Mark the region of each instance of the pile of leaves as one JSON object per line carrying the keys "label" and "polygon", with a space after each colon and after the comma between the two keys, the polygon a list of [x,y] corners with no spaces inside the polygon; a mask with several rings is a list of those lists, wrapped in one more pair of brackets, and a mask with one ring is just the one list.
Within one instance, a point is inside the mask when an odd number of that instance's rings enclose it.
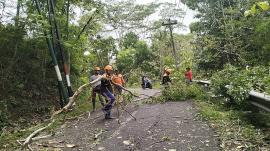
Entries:
{"label": "pile of leaves", "polygon": [[[195,102],[200,109],[200,116],[204,119],[208,120],[211,127],[215,129],[220,139],[220,147],[224,150],[233,150],[237,151],[250,150],[268,150],[269,146],[269,114],[265,115],[259,112],[255,117],[253,112],[251,113],[254,117],[249,119],[249,113],[245,113],[241,111],[235,110],[229,110],[222,105],[216,102],[222,102],[222,99],[217,100],[216,99],[207,102],[205,101],[201,101]],[[264,123],[259,126],[249,120],[254,119],[256,124],[259,120]]]}

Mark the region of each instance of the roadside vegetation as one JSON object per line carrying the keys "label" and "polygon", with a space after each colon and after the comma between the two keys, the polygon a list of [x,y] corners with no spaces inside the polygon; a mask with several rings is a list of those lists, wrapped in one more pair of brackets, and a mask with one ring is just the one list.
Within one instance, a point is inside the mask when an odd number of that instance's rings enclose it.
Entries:
{"label": "roadside vegetation", "polygon": [[[115,1],[104,2],[63,0],[55,1],[55,14],[56,20],[52,21],[48,1],[39,1],[42,7],[40,16],[31,0],[17,0],[15,5],[6,1],[0,2],[0,13],[0,69],[0,149],[14,148],[18,147],[16,140],[25,137],[38,128],[44,126],[52,113],[60,108],[60,103],[63,99],[63,94],[59,89],[53,64],[48,49],[43,31],[47,31],[52,42],[61,71],[63,70],[65,61],[61,61],[60,45],[55,32],[56,28],[54,22],[58,23],[61,34],[63,48],[69,63],[71,82],[74,90],[81,85],[88,82],[90,74],[95,66],[103,67],[110,63],[123,74],[127,82],[127,87],[141,87],[141,77],[146,74],[152,81],[155,88],[162,88],[159,83],[165,67],[173,69],[172,79],[173,83],[169,89],[165,89],[160,97],[145,101],[145,103],[159,103],[169,101],[193,101],[198,108],[200,117],[209,121],[210,125],[216,129],[221,141],[221,147],[225,150],[268,150],[270,142],[270,114],[256,109],[250,105],[248,93],[253,90],[270,95],[270,10],[269,1],[247,0],[238,1],[232,0],[188,0],[182,1],[186,6],[197,12],[197,21],[190,25],[190,34],[184,35],[172,33],[176,49],[174,54],[173,46],[168,28],[161,24],[169,18],[183,20],[185,12],[176,5],[169,3],[153,3],[142,5],[129,0],[123,2]],[[49,129],[53,134],[54,129],[64,124],[67,119],[78,118],[92,110],[89,101],[90,91],[82,93],[72,111],[58,116]],[[184,81],[184,72],[187,67],[192,68],[194,79],[211,81],[211,87],[207,89],[196,84],[187,85]],[[158,12],[160,19],[152,22],[148,21],[148,17]],[[173,26],[174,31],[185,28],[181,22]],[[81,16],[77,17],[76,12],[77,8],[81,8]],[[9,13],[10,8],[15,11],[13,15]],[[107,36],[112,33],[118,37]],[[128,101],[132,98],[127,95]],[[63,71],[61,77],[65,77]]]}
{"label": "roadside vegetation", "polygon": [[[46,131],[47,133],[52,135],[57,132],[55,130],[69,121],[72,121],[77,120],[85,116],[87,117],[90,111],[92,111],[92,106],[89,98],[90,94],[91,93],[87,92],[83,94],[82,94],[74,107],[71,111],[67,112],[56,117],[55,121],[53,123]],[[3,150],[7,149],[8,150],[13,149],[17,149],[20,147],[17,141],[27,137],[29,135],[34,131],[38,129],[47,125],[50,120],[44,120],[41,122],[39,122],[34,125],[31,125],[23,127],[18,127],[18,129],[12,131],[6,130],[4,129],[0,137],[0,150],[3,149]],[[97,108],[101,105],[97,104]]]}
{"label": "roadside vegetation", "polygon": [[245,103],[246,105],[241,107],[227,100],[230,99],[222,96],[216,97],[213,92],[205,91],[209,89],[194,83],[190,85],[183,82],[175,82],[169,89],[165,89],[160,97],[151,100],[147,100],[143,103],[153,104],[154,103],[164,103],[168,101],[184,101],[188,100],[194,103],[194,104],[198,110],[197,118],[201,120],[207,120],[210,126],[216,131],[218,136],[220,139],[220,147],[224,150],[258,150],[267,151],[270,146],[270,114],[266,112],[257,110],[253,107],[247,103]]}

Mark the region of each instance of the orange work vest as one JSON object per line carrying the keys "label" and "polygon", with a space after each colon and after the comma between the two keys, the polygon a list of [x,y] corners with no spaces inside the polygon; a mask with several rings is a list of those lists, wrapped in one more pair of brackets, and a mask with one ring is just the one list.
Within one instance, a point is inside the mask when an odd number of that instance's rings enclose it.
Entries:
{"label": "orange work vest", "polygon": [[122,75],[120,74],[116,75],[115,74],[112,78],[112,80],[113,82],[118,84],[123,85],[125,82]]}

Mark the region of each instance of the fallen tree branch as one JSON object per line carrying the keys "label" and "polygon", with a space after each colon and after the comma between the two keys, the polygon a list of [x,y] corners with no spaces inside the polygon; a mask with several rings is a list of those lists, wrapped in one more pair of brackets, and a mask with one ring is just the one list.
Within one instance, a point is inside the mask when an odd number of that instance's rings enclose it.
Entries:
{"label": "fallen tree branch", "polygon": [[29,147],[29,145],[31,142],[33,137],[36,136],[36,135],[50,126],[54,123],[54,120],[46,126],[39,129],[30,134],[25,140],[21,147],[21,151],[22,150],[26,147],[30,148]]}
{"label": "fallen tree branch", "polygon": [[18,144],[19,143],[21,145],[23,144],[19,141],[21,140],[16,140]]}
{"label": "fallen tree branch", "polygon": [[[49,135],[40,136],[32,138],[32,141],[36,141],[41,139],[45,139],[50,137],[54,135],[53,134],[49,134]],[[20,142],[24,142],[27,140],[25,139],[23,140],[17,140],[17,142],[21,145],[23,144]]]}
{"label": "fallen tree branch", "polygon": [[100,130],[100,132],[94,135],[94,138],[95,140],[99,138],[98,137],[103,133],[103,130]]}
{"label": "fallen tree branch", "polygon": [[[17,141],[21,146],[22,151],[25,147],[28,147],[30,149],[29,143],[30,144],[32,141],[44,138],[42,137],[36,137],[36,139],[32,138],[34,137],[39,133],[42,131],[43,131],[54,123],[54,117],[59,114],[61,113],[69,110],[77,99],[80,94],[83,90],[91,85],[91,83],[87,83],[79,87],[72,97],[69,98],[69,100],[68,104],[61,109],[53,113],[51,117],[52,122],[51,122],[46,126],[37,130],[32,133],[25,139],[24,143],[20,143],[20,141]],[[138,97],[140,97],[134,94],[129,90],[118,84],[114,83],[113,84],[117,86],[118,86],[122,89],[130,93],[133,96]],[[124,111],[125,110],[127,112],[136,120],[136,118],[122,107]]]}
{"label": "fallen tree branch", "polygon": [[77,91],[75,92],[73,96],[69,98],[69,101],[67,105],[62,108],[62,109],[55,112],[53,114],[51,117],[52,120],[56,115],[57,115],[63,112],[63,111],[67,111],[73,104],[76,100],[81,92],[86,88],[90,86],[90,83],[86,83],[88,84],[85,84],[79,87]]}
{"label": "fallen tree branch", "polygon": [[33,150],[30,145],[29,143],[27,146],[27,147],[30,151],[34,151]]}
{"label": "fallen tree branch", "polygon": [[29,145],[32,141],[41,139],[45,137],[46,136],[41,137],[43,136],[39,137],[33,138],[34,137],[39,133],[42,131],[43,131],[53,124],[55,120],[54,119],[55,116],[65,111],[66,111],[71,108],[71,107],[78,97],[81,92],[86,88],[90,86],[90,83],[86,83],[88,84],[85,84],[79,87],[77,91],[75,92],[73,96],[69,98],[69,101],[67,105],[62,108],[62,109],[55,112],[53,114],[51,117],[52,122],[51,122],[46,126],[39,129],[30,134],[25,140],[24,143],[20,143],[22,142],[18,140],[17,141],[21,146],[21,150],[25,149],[25,147],[28,147],[29,150],[31,150],[31,147]]}
{"label": "fallen tree branch", "polygon": [[149,130],[151,129],[156,126],[157,126],[157,125],[161,120],[160,119],[160,115],[158,118],[158,121],[155,121],[147,130],[147,131],[151,131]]}

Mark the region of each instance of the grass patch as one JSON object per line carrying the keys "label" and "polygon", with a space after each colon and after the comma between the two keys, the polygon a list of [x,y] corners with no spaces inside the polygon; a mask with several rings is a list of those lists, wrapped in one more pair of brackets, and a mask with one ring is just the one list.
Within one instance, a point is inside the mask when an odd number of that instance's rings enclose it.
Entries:
{"label": "grass patch", "polygon": [[[220,147],[224,150],[251,150],[249,151],[258,150],[269,150],[270,146],[269,145],[269,130],[270,122],[269,118],[270,118],[269,114],[265,115],[267,113],[256,113],[257,115],[251,118],[249,116],[254,114],[249,112],[245,112],[237,110],[225,108],[225,107],[218,103],[198,101],[196,101],[197,106],[199,107],[200,113],[203,118],[208,120],[211,126],[216,130],[220,137],[221,143]],[[251,122],[253,120],[258,120],[259,117],[269,119],[261,122],[265,125],[258,126]],[[213,100],[216,102],[223,100]]]}
{"label": "grass patch", "polygon": [[127,86],[130,88],[140,88],[141,87],[140,83],[131,83],[133,84],[128,83]]}

